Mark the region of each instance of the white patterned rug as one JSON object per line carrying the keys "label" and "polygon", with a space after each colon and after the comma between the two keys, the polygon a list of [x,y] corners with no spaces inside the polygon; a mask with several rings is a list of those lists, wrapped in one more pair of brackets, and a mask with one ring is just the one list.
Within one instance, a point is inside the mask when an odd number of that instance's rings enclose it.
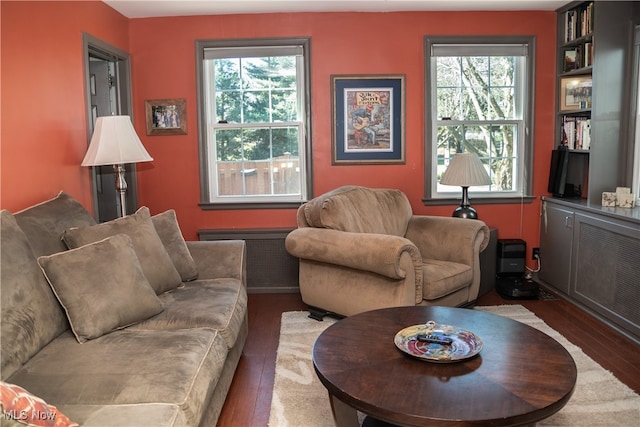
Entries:
{"label": "white patterned rug", "polygon": [[[321,322],[308,318],[308,312],[283,312],[269,425],[271,427],[334,427],[327,391],[318,380],[313,368],[311,358],[311,350],[317,336],[337,320],[327,317]],[[574,359],[578,370],[577,384],[573,396],[565,407],[553,416],[537,424],[547,426],[574,426],[578,427],[595,426],[640,427],[640,396],[583,353],[581,349],[571,343],[528,310],[520,305],[503,305],[501,306],[476,307],[476,309],[511,318],[538,329],[555,339],[567,349]]]}

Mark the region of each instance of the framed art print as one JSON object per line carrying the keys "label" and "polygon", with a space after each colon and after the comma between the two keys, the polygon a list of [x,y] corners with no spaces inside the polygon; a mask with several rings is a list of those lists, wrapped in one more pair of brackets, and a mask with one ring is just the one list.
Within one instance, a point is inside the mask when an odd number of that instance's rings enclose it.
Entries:
{"label": "framed art print", "polygon": [[177,99],[167,99],[145,100],[145,110],[147,135],[166,135],[187,134],[186,100],[182,98]]}
{"label": "framed art print", "polygon": [[592,96],[592,80],[591,76],[577,76],[571,77],[562,78],[560,83],[560,103],[560,111],[579,110],[591,108]]}
{"label": "framed art print", "polygon": [[364,76],[346,75],[331,75],[332,122],[332,164],[400,164],[405,162],[404,119],[405,75],[368,75]]}

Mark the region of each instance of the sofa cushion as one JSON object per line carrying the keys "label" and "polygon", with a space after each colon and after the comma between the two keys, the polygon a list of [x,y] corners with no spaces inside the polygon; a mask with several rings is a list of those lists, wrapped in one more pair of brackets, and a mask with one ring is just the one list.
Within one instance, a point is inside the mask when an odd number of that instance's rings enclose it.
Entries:
{"label": "sofa cushion", "polygon": [[73,420],[84,426],[88,424],[101,427],[127,425],[115,423],[110,417],[110,407],[136,406],[127,413],[143,417],[130,422],[132,426],[157,426],[142,416],[146,413],[157,419],[153,414],[154,409],[171,416],[171,423],[161,424],[175,426],[180,425],[197,426],[220,378],[228,351],[224,341],[217,331],[209,329],[200,329],[169,331],[135,331],[123,329],[79,345],[70,332],[65,332],[48,345],[10,378],[12,383],[19,384],[57,407]]}
{"label": "sofa cushion", "polygon": [[18,212],[14,214],[16,221],[28,238],[36,256],[48,255],[65,250],[68,248],[62,240],[62,235],[65,230],[72,227],[79,227],[95,225],[95,220],[81,204],[68,194],[60,192],[56,197]]}
{"label": "sofa cushion", "polygon": [[160,312],[162,308],[160,301],[144,275],[129,236],[122,234],[121,234],[75,249],[48,256],[39,257],[38,261],[46,277],[67,314],[72,329],[79,342],[84,342],[148,318]]}
{"label": "sofa cushion", "polygon": [[454,262],[428,259],[423,261],[423,285],[422,287],[424,300],[432,300],[440,298],[452,293],[460,289],[470,285],[473,279],[473,272],[472,267],[464,264]]}
{"label": "sofa cushion", "polygon": [[179,226],[174,210],[168,210],[164,212],[151,217],[154,226],[163,244],[182,280],[187,281],[195,280],[198,276],[198,272],[194,261],[188,249]]}
{"label": "sofa cushion", "polygon": [[372,189],[356,186],[344,186],[311,200],[301,207],[304,211],[304,216],[309,227],[326,228],[349,232],[386,234],[404,236],[410,219],[412,215],[412,210],[408,200],[402,191],[391,189]]}
{"label": "sofa cushion", "polygon": [[160,403],[148,403],[146,404],[132,404],[84,405],[80,404],[70,405],[60,405],[60,410],[70,415],[72,419],[81,421],[83,427],[190,427],[194,425],[188,423],[180,407],[174,404]]}
{"label": "sofa cushion", "polygon": [[26,235],[18,225],[12,214],[3,209],[0,213],[0,245],[1,271],[0,290],[1,300],[0,311],[2,318],[0,325],[0,342],[2,343],[0,356],[1,366],[0,374],[3,379],[10,375],[44,346],[68,328],[66,316],[39,268]]}
{"label": "sofa cushion", "polygon": [[2,405],[2,415],[4,420],[14,420],[26,425],[38,427],[46,427],[50,426],[61,427],[75,427],[80,425],[72,421],[62,413],[54,405],[49,405],[43,400],[38,397],[33,395],[23,388],[14,384],[0,382],[0,402]]}
{"label": "sofa cushion", "polygon": [[118,234],[126,234],[130,237],[146,278],[158,294],[174,288],[182,284],[181,279],[159,237],[153,225],[148,208],[142,207],[134,214],[90,227],[73,228],[63,232],[63,239],[69,248],[76,248]]}
{"label": "sofa cushion", "polygon": [[133,330],[171,330],[204,327],[218,330],[229,348],[233,347],[239,334],[246,315],[247,303],[247,294],[245,288],[240,280],[227,278],[228,279],[219,279],[199,280],[187,283],[173,291],[160,295],[161,300],[164,308],[163,312],[132,327]]}

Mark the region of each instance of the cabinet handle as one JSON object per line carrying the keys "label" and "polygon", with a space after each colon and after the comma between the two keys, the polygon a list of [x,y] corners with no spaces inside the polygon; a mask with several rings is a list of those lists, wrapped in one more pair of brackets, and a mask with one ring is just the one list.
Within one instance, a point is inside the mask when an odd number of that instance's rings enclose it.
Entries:
{"label": "cabinet handle", "polygon": [[566,216],[565,219],[565,227],[568,228],[572,228],[572,223],[571,218],[570,216]]}

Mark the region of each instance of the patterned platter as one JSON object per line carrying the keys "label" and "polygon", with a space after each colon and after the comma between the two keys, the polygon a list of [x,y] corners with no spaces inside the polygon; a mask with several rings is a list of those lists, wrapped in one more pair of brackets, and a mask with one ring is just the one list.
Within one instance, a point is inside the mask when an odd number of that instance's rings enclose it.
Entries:
{"label": "patterned platter", "polygon": [[[440,324],[430,321],[425,324],[420,324],[407,327],[398,332],[394,339],[395,345],[402,351],[421,360],[439,363],[449,363],[456,362],[468,359],[478,354],[483,349],[483,344],[480,338],[470,331],[454,326]],[[451,344],[443,344],[432,342],[427,342],[417,339],[430,334],[447,337],[451,339]]]}

